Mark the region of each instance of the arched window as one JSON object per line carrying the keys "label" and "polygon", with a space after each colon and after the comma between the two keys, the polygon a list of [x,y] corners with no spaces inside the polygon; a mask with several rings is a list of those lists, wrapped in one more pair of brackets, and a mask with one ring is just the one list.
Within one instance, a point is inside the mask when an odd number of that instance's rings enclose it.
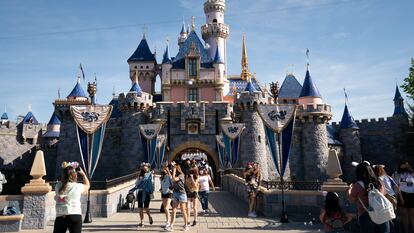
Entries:
{"label": "arched window", "polygon": [[217,23],[217,19],[213,19],[212,23],[213,21],[213,23]]}

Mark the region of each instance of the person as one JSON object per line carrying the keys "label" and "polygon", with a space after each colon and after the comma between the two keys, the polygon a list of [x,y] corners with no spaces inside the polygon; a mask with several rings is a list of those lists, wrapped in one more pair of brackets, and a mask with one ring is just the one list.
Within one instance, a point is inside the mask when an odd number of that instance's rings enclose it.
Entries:
{"label": "person", "polygon": [[255,212],[256,206],[256,200],[258,189],[258,179],[259,171],[255,169],[255,165],[253,162],[249,162],[246,167],[244,174],[243,173],[246,183],[246,188],[248,193],[249,201],[249,206],[248,217],[257,217],[256,210]]}
{"label": "person", "polygon": [[170,226],[166,227],[166,231],[172,232],[173,231],[173,227],[176,217],[177,207],[180,206],[181,212],[183,216],[184,220],[184,225],[183,227],[184,231],[185,231],[189,229],[188,224],[187,226],[188,218],[186,209],[187,201],[187,197],[185,187],[185,177],[183,172],[178,164],[175,164],[172,172],[173,188],[172,202],[173,202],[172,208],[172,212],[170,222]]}
{"label": "person", "polygon": [[3,185],[7,183],[7,182],[6,178],[4,174],[0,172],[0,194],[1,194],[3,189]]}
{"label": "person", "polygon": [[207,171],[211,178],[212,179],[214,179],[214,176],[211,166],[206,162],[204,157],[202,157],[201,160],[199,167],[201,168],[205,168]]}
{"label": "person", "polygon": [[200,175],[198,180],[199,182],[199,196],[203,212],[204,215],[208,213],[208,199],[210,188],[209,184],[210,184],[214,192],[215,189],[214,184],[206,168],[200,168],[199,173]]}
{"label": "person", "polygon": [[323,210],[321,211],[320,218],[321,223],[323,223],[325,232],[330,233],[345,232],[344,225],[348,223],[352,220],[352,216],[344,211],[342,209],[339,204],[339,197],[337,193],[333,192],[328,192],[325,199],[325,205]]}
{"label": "person", "polygon": [[398,214],[401,221],[401,225],[400,228],[403,233],[408,233],[414,232],[414,171],[408,162],[401,162],[397,170],[394,174],[394,179],[399,187],[401,195],[398,205]]}
{"label": "person", "polygon": [[[187,201],[188,199],[187,206],[187,211],[188,221],[190,217],[190,210],[192,209],[193,211],[194,219],[192,225],[192,226],[196,226],[197,224],[197,218],[198,214],[197,209],[197,203],[199,187],[199,184],[198,169],[193,167],[194,168],[190,169],[189,173],[186,177],[185,183],[187,190]],[[191,207],[192,204],[192,208]]]}
{"label": "person", "polygon": [[367,211],[363,205],[368,206],[368,189],[370,184],[371,184],[382,193],[385,193],[384,187],[381,182],[377,177],[369,164],[365,162],[361,162],[356,167],[356,176],[357,182],[351,184],[348,190],[348,198],[350,202],[357,204],[358,220],[359,224],[361,228],[363,233],[386,233],[390,232],[390,225],[389,221],[382,224],[375,224],[371,219]]}
{"label": "person", "polygon": [[161,185],[160,183],[161,188],[160,189],[162,201],[162,203],[166,219],[166,223],[164,227],[164,229],[168,227],[169,227],[170,223],[169,214],[169,209],[171,201],[173,184],[171,174],[168,168],[168,166],[164,166],[161,173],[160,180]]}
{"label": "person", "polygon": [[[80,233],[82,230],[82,221],[81,198],[81,194],[86,192],[89,190],[90,184],[88,179],[83,170],[79,166],[79,164],[75,162],[71,163],[64,162],[62,165],[63,171],[62,169],[61,179],[55,186],[56,215],[53,233],[65,233],[69,229],[69,233]],[[78,173],[82,178],[82,183],[77,183],[78,177]]]}
{"label": "person", "polygon": [[139,176],[137,179],[135,187],[133,189],[129,190],[129,193],[133,193],[134,191],[138,190],[137,198],[138,204],[138,209],[140,218],[140,222],[137,227],[144,227],[143,221],[144,217],[144,210],[147,215],[148,215],[149,221],[149,222],[152,226],[153,222],[153,218],[151,216],[149,208],[151,197],[153,193],[153,178],[152,171],[150,171],[150,167],[149,164],[142,163],[141,166]]}
{"label": "person", "polygon": [[387,198],[393,205],[395,210],[397,206],[397,199],[400,194],[399,188],[398,186],[392,177],[388,176],[385,170],[385,166],[381,164],[380,164],[372,166],[375,173],[378,177],[382,184],[384,185],[385,195]]}

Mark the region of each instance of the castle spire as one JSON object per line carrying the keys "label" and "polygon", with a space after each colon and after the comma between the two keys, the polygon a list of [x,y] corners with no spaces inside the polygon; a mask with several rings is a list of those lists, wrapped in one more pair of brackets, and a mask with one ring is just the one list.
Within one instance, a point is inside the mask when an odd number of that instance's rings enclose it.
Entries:
{"label": "castle spire", "polygon": [[164,53],[163,56],[162,64],[171,64],[172,62],[170,58],[169,51],[169,49],[168,42]]}
{"label": "castle spire", "polygon": [[138,71],[136,70],[135,69],[134,80],[132,84],[132,86],[129,92],[134,92],[138,95],[136,96],[141,96],[142,94],[142,90],[139,84],[138,79]]}
{"label": "castle spire", "polygon": [[307,69],[306,73],[305,78],[301,92],[300,97],[314,97],[321,98],[321,95],[318,90],[316,86],[313,82],[309,71],[309,63],[307,63]]}
{"label": "castle spire", "polygon": [[241,64],[242,68],[241,77],[242,80],[248,80],[248,77],[250,77],[250,73],[248,65],[247,50],[246,51],[245,37],[245,33],[243,33],[242,42],[242,55]]}
{"label": "castle spire", "polygon": [[394,101],[394,111],[393,116],[399,115],[406,116],[407,116],[407,113],[404,106],[404,100],[399,90],[398,85],[396,85],[395,94],[393,101]]}
{"label": "castle spire", "polygon": [[349,112],[347,105],[346,103],[345,106],[344,110],[340,124],[340,128],[343,129],[350,128],[355,129],[359,129],[359,128],[353,118]]}

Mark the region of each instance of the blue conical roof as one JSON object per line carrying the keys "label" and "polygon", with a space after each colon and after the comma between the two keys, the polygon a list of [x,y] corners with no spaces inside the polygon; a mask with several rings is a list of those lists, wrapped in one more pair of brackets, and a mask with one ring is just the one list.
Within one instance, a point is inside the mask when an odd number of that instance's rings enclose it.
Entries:
{"label": "blue conical roof", "polygon": [[71,92],[67,97],[67,98],[72,97],[83,97],[87,98],[87,96],[81,86],[79,82],[79,80]]}
{"label": "blue conical roof", "polygon": [[220,53],[218,46],[216,48],[216,52],[214,60],[214,63],[224,63],[224,61]]}
{"label": "blue conical roof", "polygon": [[185,67],[185,57],[188,53],[190,50],[192,42],[193,43],[200,54],[200,60],[201,58],[200,65],[203,67],[207,67],[205,66],[211,65],[212,59],[208,54],[208,53],[203,44],[198,36],[195,31],[191,31],[188,36],[184,43],[180,48],[178,52],[173,61],[173,67],[175,68],[179,68],[184,69]]}
{"label": "blue conical roof", "polygon": [[301,92],[299,97],[320,97],[321,99],[321,95],[318,90],[316,86],[313,82],[310,75],[309,69],[307,69],[305,78]]}
{"label": "blue conical roof", "polygon": [[257,91],[251,81],[249,81],[246,86],[245,90],[243,91],[248,91],[250,95],[251,95],[255,94],[253,93]]}
{"label": "blue conical roof", "polygon": [[130,92],[136,92],[138,96],[141,96],[142,94],[142,90],[140,86],[137,82],[134,82],[130,90]]}
{"label": "blue conical roof", "polygon": [[169,52],[169,48],[167,44],[167,46],[163,56],[162,64],[171,64],[172,62],[170,58]]}
{"label": "blue conical roof", "polygon": [[280,88],[278,97],[281,98],[287,98],[296,99],[300,96],[302,88],[302,85],[301,85],[293,74],[288,74],[285,78]]}
{"label": "blue conical roof", "polygon": [[61,123],[60,119],[58,117],[54,112],[53,114],[50,120],[49,119],[48,125],[60,125]]}
{"label": "blue conical roof", "polygon": [[353,118],[350,114],[348,110],[348,108],[346,104],[345,107],[344,111],[340,124],[340,128],[343,129],[350,128],[355,129],[359,129],[359,128],[355,122]]}
{"label": "blue conical roof", "polygon": [[185,25],[183,22],[180,34],[188,33],[186,31]]}
{"label": "blue conical roof", "polygon": [[29,111],[24,118],[22,122],[25,124],[30,124],[28,123],[35,124],[39,124],[39,123],[31,111]]}
{"label": "blue conical roof", "polygon": [[4,112],[1,117],[0,119],[3,120],[8,120],[8,116],[6,112]]}
{"label": "blue conical roof", "polygon": [[145,37],[143,37],[143,38],[135,51],[128,60],[128,62],[133,61],[156,61],[156,59],[154,55],[151,51],[148,45],[147,41]]}
{"label": "blue conical roof", "polygon": [[395,95],[393,100],[395,101],[398,100],[403,100],[403,98],[400,93],[398,86],[397,84],[396,86]]}

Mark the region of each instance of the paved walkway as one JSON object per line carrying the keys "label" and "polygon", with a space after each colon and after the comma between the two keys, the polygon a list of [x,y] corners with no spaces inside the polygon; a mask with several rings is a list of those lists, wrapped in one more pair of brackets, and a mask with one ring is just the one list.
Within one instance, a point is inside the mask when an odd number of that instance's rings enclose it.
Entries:
{"label": "paved walkway", "polygon": [[[242,201],[228,192],[224,191],[220,191],[210,193],[210,206],[211,214],[204,216],[199,216],[197,227],[190,227],[189,233],[198,232],[240,232],[244,233],[253,232],[257,232],[264,233],[268,232],[305,233],[322,232],[321,225],[315,225],[310,222],[294,222],[282,224],[276,220],[263,217],[253,218],[247,218],[247,204]],[[137,232],[163,232],[162,226],[165,222],[165,214],[158,211],[161,204],[160,196],[156,194],[156,198],[150,204],[151,211],[154,221],[153,225],[149,225],[147,216],[145,216],[144,222],[145,228],[137,228],[138,218],[137,208],[133,211],[129,210],[124,210],[108,218],[94,218],[92,223],[83,225],[83,232],[106,233]],[[173,232],[183,232],[183,219],[179,213]],[[53,222],[49,222],[47,230],[37,231],[21,231],[25,233],[51,233],[53,230]],[[199,210],[202,208],[199,204]]]}

